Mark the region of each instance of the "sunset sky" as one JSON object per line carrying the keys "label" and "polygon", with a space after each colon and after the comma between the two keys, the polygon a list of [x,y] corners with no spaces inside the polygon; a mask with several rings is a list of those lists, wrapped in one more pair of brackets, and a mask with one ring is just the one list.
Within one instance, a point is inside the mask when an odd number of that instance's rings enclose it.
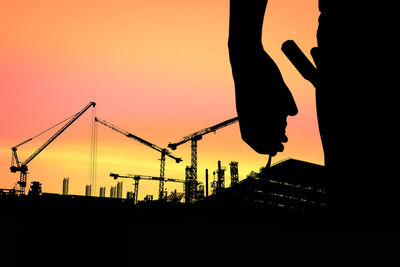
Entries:
{"label": "sunset sky", "polygon": [[[16,0],[0,2],[0,188],[12,188],[20,176],[9,171],[12,147],[76,113],[91,101],[97,102],[96,113],[99,117],[151,142],[163,147],[193,132],[236,116],[234,88],[227,47],[229,15],[229,0],[184,1],[180,0],[113,0],[41,0],[35,1]],[[297,103],[299,114],[288,119],[287,133],[289,140],[284,151],[273,158],[273,163],[289,157],[320,164],[324,163],[316,116],[314,88],[303,79],[280,50],[282,42],[294,39],[308,57],[311,48],[315,46],[319,12],[317,0],[269,0],[263,29],[263,45],[278,65]],[[90,183],[91,110],[89,110],[43,151],[29,164],[28,187],[31,181],[40,181],[44,192],[61,193],[63,177],[70,177],[70,194],[84,194],[86,184]],[[160,153],[102,126],[98,125],[98,139],[96,196],[100,186],[105,186],[108,197],[110,187],[118,182],[108,176],[111,171],[123,174],[131,173],[158,176],[160,169]],[[267,163],[267,156],[255,153],[241,140],[238,125],[234,124],[206,136],[198,144],[198,177],[203,182],[206,167],[212,175],[219,159],[226,168],[226,185],[230,184],[229,161],[239,161],[239,179],[244,179],[252,170],[257,171]],[[190,165],[190,142],[171,152],[175,155],[184,161],[178,164],[167,157],[165,177],[185,179],[185,166]],[[56,129],[18,148],[18,153],[22,161],[28,157],[56,131]],[[139,200],[150,193],[157,198],[158,182],[140,181]],[[167,190],[183,191],[182,184],[165,184]],[[124,198],[127,190],[133,190],[132,180],[124,180]]]}

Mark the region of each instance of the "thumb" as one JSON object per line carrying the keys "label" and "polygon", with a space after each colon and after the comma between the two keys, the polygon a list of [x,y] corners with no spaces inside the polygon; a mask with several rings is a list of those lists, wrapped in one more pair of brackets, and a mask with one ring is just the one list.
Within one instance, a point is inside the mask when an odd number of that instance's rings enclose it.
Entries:
{"label": "thumb", "polygon": [[310,53],[312,57],[317,68],[318,69],[320,65],[320,55],[319,48],[317,47],[313,47],[310,51]]}

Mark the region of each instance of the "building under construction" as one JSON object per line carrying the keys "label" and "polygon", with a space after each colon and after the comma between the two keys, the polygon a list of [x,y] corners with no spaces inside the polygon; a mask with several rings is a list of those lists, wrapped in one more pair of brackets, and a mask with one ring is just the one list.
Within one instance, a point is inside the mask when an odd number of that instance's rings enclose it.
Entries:
{"label": "building under construction", "polygon": [[289,159],[278,163],[269,168],[262,168],[259,173],[253,172],[248,175],[246,179],[239,181],[236,175],[237,169],[236,163],[231,163],[231,187],[224,188],[224,169],[219,166],[217,173],[218,177],[215,194],[209,197],[209,201],[215,201],[221,204],[230,206],[234,205],[239,206],[262,206],[273,209],[276,208],[288,210],[303,211],[311,209],[318,209],[326,207],[326,182],[323,174],[324,170],[323,166],[294,159]]}
{"label": "building under construction", "polygon": [[265,169],[261,174],[261,178],[266,180],[267,206],[297,210],[301,210],[319,208],[325,208],[327,199],[326,184],[326,179],[324,175],[324,168],[323,166],[307,162],[293,159],[288,159],[272,166],[269,170]]}

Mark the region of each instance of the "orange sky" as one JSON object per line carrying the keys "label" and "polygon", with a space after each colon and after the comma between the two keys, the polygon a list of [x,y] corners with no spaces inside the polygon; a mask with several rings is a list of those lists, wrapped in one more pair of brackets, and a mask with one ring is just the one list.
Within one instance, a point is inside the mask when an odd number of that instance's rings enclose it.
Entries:
{"label": "orange sky", "polygon": [[[166,146],[193,132],[236,116],[233,83],[227,50],[229,1],[180,1],[176,0],[130,1],[115,0],[41,1],[16,0],[0,2],[0,112],[0,188],[11,188],[19,179],[19,174],[10,173],[11,147],[81,110],[89,101],[95,101],[98,116],[128,131],[160,146]],[[316,45],[316,33],[319,12],[317,0],[270,0],[264,25],[263,38],[264,46],[278,64],[299,108],[299,115],[290,119],[287,131],[289,141],[284,152],[277,155],[274,161],[290,157],[322,164],[323,158],[315,112],[314,88],[298,74],[280,50],[281,44],[288,39],[294,39],[308,56],[311,48]],[[84,194],[84,186],[89,183],[90,121],[92,111],[88,111],[29,164],[28,184],[35,179],[43,183],[43,191],[61,193],[62,177],[70,177],[70,194]],[[103,126],[98,124],[98,153],[97,186],[106,186],[108,196],[110,186],[117,183],[107,175],[111,172],[159,175],[159,153],[127,138]],[[239,175],[242,180],[252,170],[258,171],[266,162],[266,156],[255,153],[241,141],[238,126],[233,125],[205,137],[199,142],[198,161],[199,180],[204,182],[204,171],[207,167],[211,173],[216,169],[218,159],[227,169],[227,185],[229,185],[229,161],[239,161]],[[172,152],[185,160],[179,164],[166,159],[166,177],[184,178],[185,165],[190,165],[190,142]],[[21,160],[25,159],[50,137],[50,133],[23,146],[18,150]],[[157,196],[158,184],[150,181],[141,181],[139,200],[149,193]],[[182,191],[182,185],[166,183],[166,189]],[[130,181],[124,179],[124,191],[133,189]]]}

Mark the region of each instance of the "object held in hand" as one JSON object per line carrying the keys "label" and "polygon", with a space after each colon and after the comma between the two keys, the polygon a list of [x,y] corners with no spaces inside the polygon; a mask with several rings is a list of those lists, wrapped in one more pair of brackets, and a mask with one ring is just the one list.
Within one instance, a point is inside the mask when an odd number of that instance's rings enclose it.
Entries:
{"label": "object held in hand", "polygon": [[281,49],[286,56],[305,79],[309,81],[316,87],[318,82],[318,71],[315,67],[305,55],[293,40],[287,40],[282,44],[282,48]]}

